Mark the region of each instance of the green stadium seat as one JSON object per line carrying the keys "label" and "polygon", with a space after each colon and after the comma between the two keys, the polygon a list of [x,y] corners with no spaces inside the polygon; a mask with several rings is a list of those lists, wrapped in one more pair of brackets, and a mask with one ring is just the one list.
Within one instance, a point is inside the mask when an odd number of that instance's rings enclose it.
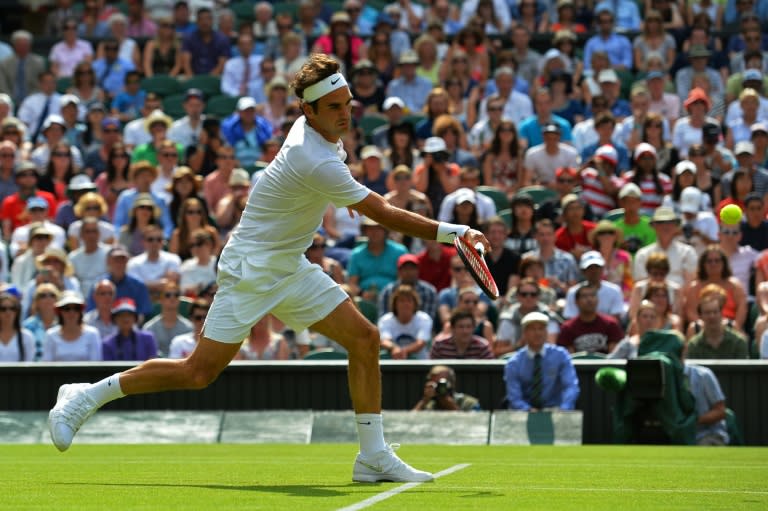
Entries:
{"label": "green stadium seat", "polygon": [[379,314],[377,305],[374,303],[363,299],[359,297],[355,297],[354,301],[356,305],[363,315],[373,324],[377,324]]}
{"label": "green stadium seat", "polygon": [[162,102],[163,112],[174,119],[179,119],[185,116],[186,114],[183,108],[183,104],[185,99],[185,94],[176,94],[165,97]]}
{"label": "green stadium seat", "polygon": [[199,89],[204,93],[206,98],[216,96],[221,94],[221,80],[219,76],[205,75],[197,75],[179,83],[186,90],[193,88]]}
{"label": "green stadium seat", "polygon": [[298,7],[298,2],[282,1],[284,2],[277,2],[273,3],[273,9],[274,15],[283,14],[290,14],[294,19],[297,17]]}
{"label": "green stadium seat", "polygon": [[411,114],[404,117],[403,117],[402,121],[410,124],[415,128],[421,121],[426,119],[426,116],[422,114]]}
{"label": "green stadium seat", "polygon": [[153,92],[162,97],[170,96],[176,94],[181,93],[183,89],[176,78],[166,75],[155,75],[153,76],[144,78],[141,83],[141,88],[146,92]]}
{"label": "green stadium seat", "polygon": [[313,350],[307,353],[304,358],[306,360],[346,360],[348,356],[344,353],[336,351],[331,348],[323,348],[319,349]]}
{"label": "green stadium seat", "polygon": [[516,195],[526,193],[532,197],[535,204],[540,204],[548,200],[553,199],[557,197],[557,191],[541,186],[533,185],[535,186],[530,186],[524,187],[518,190]]}
{"label": "green stadium seat", "polygon": [[239,98],[220,94],[210,98],[206,103],[205,112],[210,115],[214,115],[222,119],[229,116],[236,111],[236,106]]}
{"label": "green stadium seat", "polygon": [[497,212],[498,216],[502,218],[508,227],[509,228],[511,229],[512,225],[512,210],[510,209],[505,209]]}
{"label": "green stadium seat", "polygon": [[63,94],[71,87],[72,83],[72,77],[62,77],[57,79],[56,84],[56,91],[61,94]]}
{"label": "green stadium seat", "polygon": [[505,192],[495,187],[491,186],[478,186],[476,189],[477,192],[482,194],[492,199],[495,203],[497,212],[510,208],[510,203],[507,197]]}
{"label": "green stadium seat", "polygon": [[232,3],[228,6],[233,12],[240,23],[248,22],[252,23],[255,19],[254,8],[255,2],[246,1]]}
{"label": "green stadium seat", "polygon": [[365,137],[369,139],[368,141],[370,142],[370,138],[374,130],[379,127],[387,124],[388,120],[384,117],[373,115],[366,115],[361,118],[359,122],[359,126],[363,131]]}

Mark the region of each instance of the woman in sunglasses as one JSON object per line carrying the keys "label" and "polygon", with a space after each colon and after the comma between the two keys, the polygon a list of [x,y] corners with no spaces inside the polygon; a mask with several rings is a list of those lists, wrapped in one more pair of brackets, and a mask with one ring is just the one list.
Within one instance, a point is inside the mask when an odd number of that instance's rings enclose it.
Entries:
{"label": "woman in sunglasses", "polygon": [[196,197],[189,197],[182,202],[180,207],[177,221],[177,225],[172,234],[169,244],[169,252],[177,254],[182,260],[186,260],[193,256],[191,248],[191,236],[196,230],[201,229],[205,230],[213,240],[212,253],[217,255],[221,249],[221,242],[217,229],[210,224],[204,201]]}
{"label": "woman in sunglasses", "polygon": [[54,361],[102,361],[102,342],[101,337],[97,329],[83,323],[85,303],[79,292],[65,291],[56,303],[56,310],[60,324],[47,331],[44,343],[43,354],[43,361],[49,362]]}
{"label": "woman in sunglasses", "polygon": [[59,299],[61,294],[59,290],[55,285],[48,283],[41,283],[35,290],[34,298],[30,310],[30,314],[23,322],[23,328],[32,333],[35,343],[35,347],[34,360],[41,360],[43,353],[43,348],[46,331],[58,324],[58,318],[55,305]]}
{"label": "woman in sunglasses", "polygon": [[32,333],[21,327],[20,314],[21,309],[19,301],[15,296],[9,293],[3,292],[0,296],[0,362],[25,362],[34,361],[36,356],[35,338]]}

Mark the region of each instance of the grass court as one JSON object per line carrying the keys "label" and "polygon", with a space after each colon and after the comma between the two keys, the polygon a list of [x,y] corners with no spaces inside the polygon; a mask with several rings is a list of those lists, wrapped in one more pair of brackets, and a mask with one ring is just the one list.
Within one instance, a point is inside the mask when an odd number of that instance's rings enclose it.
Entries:
{"label": "grass court", "polygon": [[713,510],[768,509],[768,449],[626,446],[434,446],[404,445],[397,453],[415,467],[436,472],[449,471],[433,483],[415,484],[389,483],[369,484],[351,483],[351,468],[358,446],[349,444],[274,445],[74,445],[63,455],[50,445],[0,445],[0,468],[3,488],[0,509],[7,510],[267,510],[441,510]]}

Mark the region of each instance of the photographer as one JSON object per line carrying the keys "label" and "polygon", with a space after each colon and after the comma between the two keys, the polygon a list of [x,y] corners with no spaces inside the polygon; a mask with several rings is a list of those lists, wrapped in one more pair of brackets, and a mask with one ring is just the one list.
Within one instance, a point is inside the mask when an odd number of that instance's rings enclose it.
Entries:
{"label": "photographer", "polygon": [[413,176],[413,185],[416,190],[426,195],[430,200],[433,211],[438,211],[445,196],[457,190],[460,185],[460,167],[455,163],[449,162],[450,157],[444,140],[439,137],[431,137],[425,140],[421,155],[424,163],[415,168]]}
{"label": "photographer", "polygon": [[412,411],[433,410],[468,411],[481,411],[480,402],[475,397],[455,391],[456,385],[456,379],[455,372],[450,367],[442,365],[437,365],[432,368],[428,374],[422,398],[417,402]]}

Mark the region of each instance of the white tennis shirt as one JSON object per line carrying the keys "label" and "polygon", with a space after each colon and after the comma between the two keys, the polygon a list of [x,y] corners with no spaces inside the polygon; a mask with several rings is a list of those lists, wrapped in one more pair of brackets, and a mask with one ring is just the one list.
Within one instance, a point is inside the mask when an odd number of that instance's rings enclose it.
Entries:
{"label": "white tennis shirt", "polygon": [[239,224],[233,231],[220,259],[219,268],[226,270],[228,265],[239,265],[239,259],[245,258],[250,265],[284,271],[295,270],[305,251],[311,244],[313,235],[321,224],[324,212],[330,202],[337,207],[345,207],[363,200],[371,191],[353,178],[344,160],[346,156],[342,142],[330,143],[306,123],[306,119],[303,115],[294,124],[277,156],[267,167],[251,191]]}

